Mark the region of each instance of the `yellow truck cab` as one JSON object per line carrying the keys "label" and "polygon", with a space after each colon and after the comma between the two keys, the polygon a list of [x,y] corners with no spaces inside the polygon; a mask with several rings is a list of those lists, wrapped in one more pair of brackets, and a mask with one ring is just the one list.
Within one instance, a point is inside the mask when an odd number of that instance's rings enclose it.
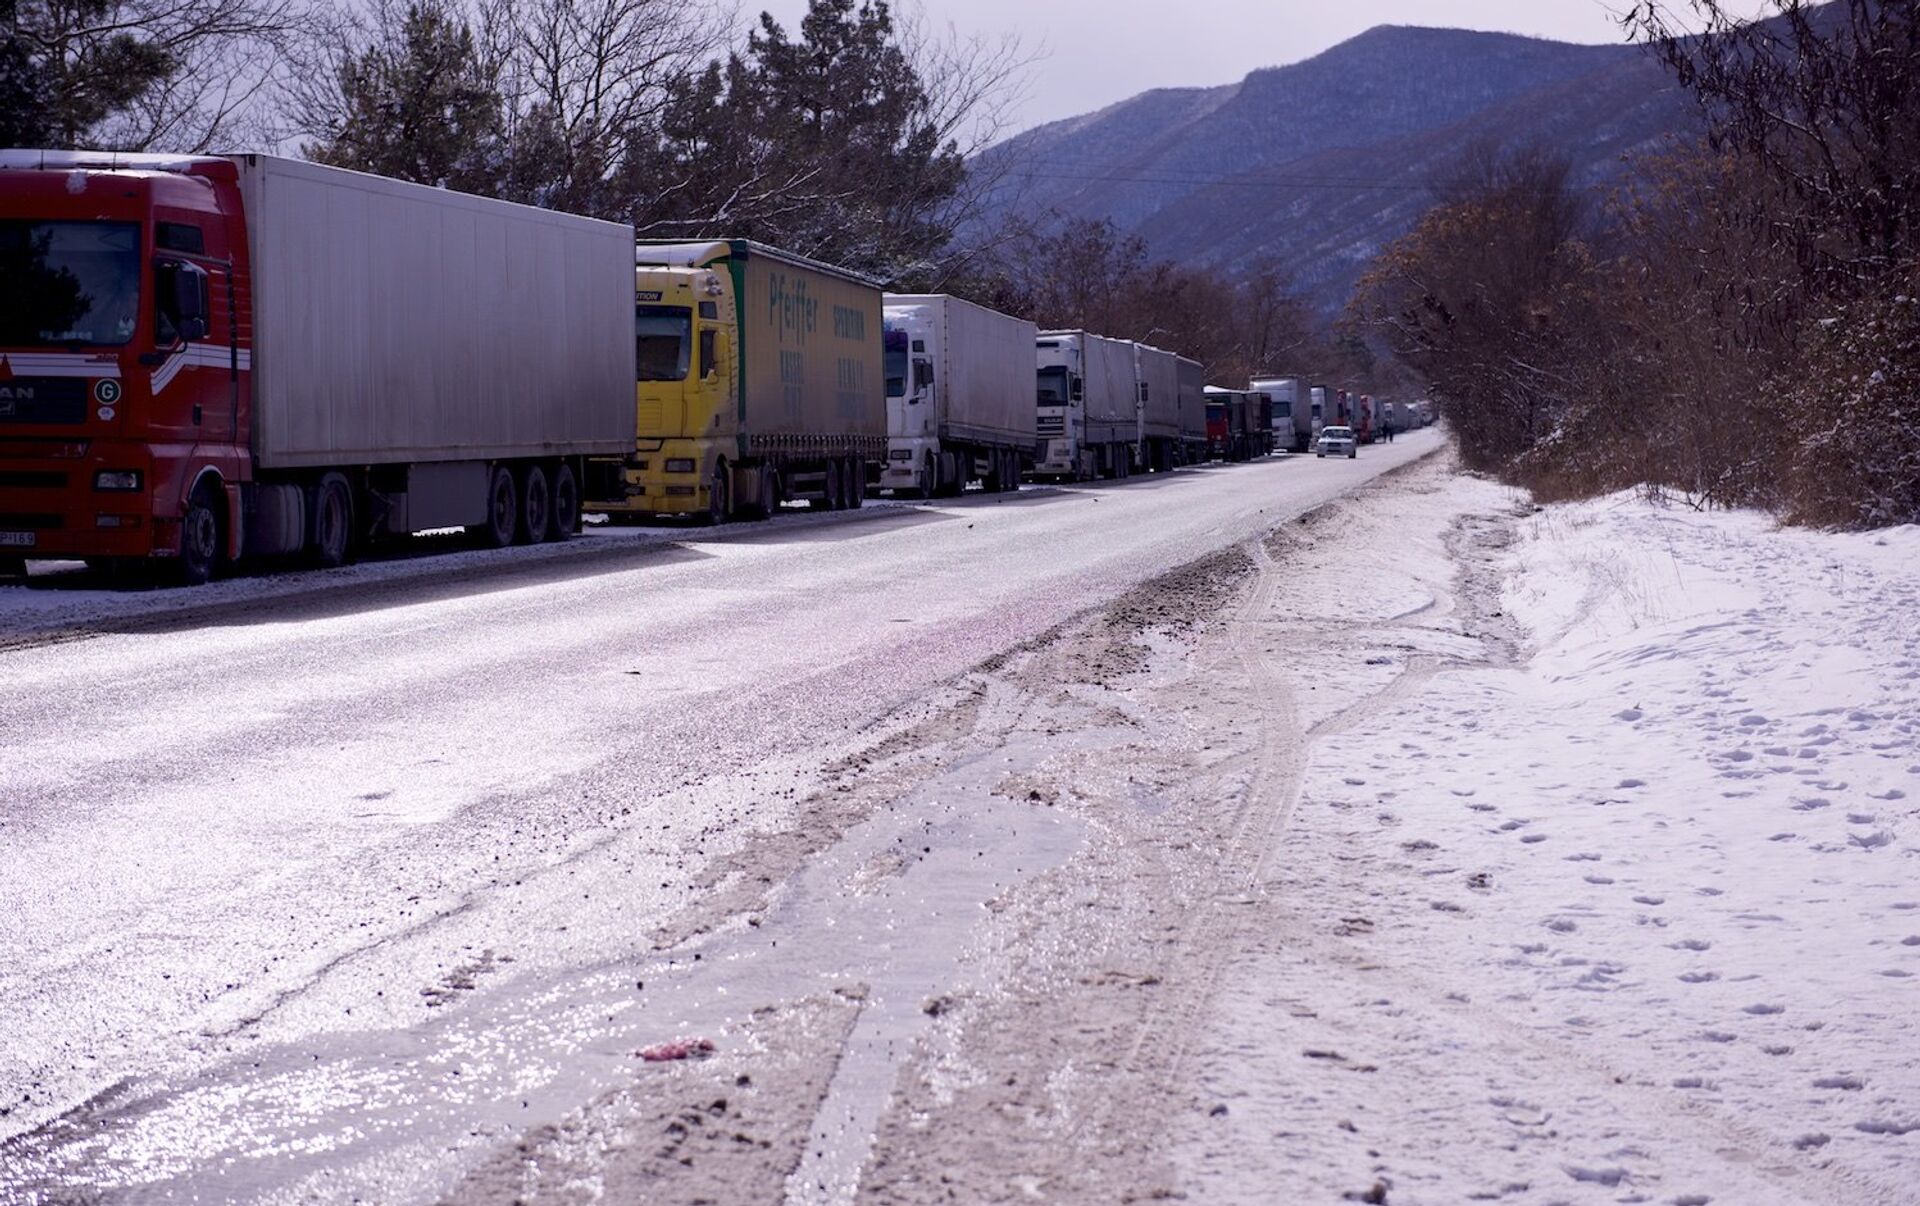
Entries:
{"label": "yellow truck cab", "polygon": [[589,507],[614,517],[686,515],[716,523],[767,516],[783,502],[798,499],[825,510],[859,506],[869,477],[884,458],[887,434],[882,357],[881,293],[878,284],[837,268],[742,240],[702,243],[640,243],[635,275],[636,418],[634,455],[593,474]]}

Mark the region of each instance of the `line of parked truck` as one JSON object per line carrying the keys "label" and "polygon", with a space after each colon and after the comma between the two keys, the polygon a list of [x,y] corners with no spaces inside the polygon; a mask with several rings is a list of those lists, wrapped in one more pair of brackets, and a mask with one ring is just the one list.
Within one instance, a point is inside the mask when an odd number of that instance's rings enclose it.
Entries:
{"label": "line of parked truck", "polygon": [[1053,332],[948,295],[885,295],[878,281],[749,241],[649,243],[624,226],[269,156],[174,156],[0,151],[0,560],[77,557],[99,565],[166,558],[195,583],[237,558],[300,556],[338,566],[370,539],[463,526],[491,545],[567,538],[590,510],[617,522],[645,516],[763,517],[794,500],[823,510],[857,506],[871,488],[926,497],[1017,488],[1023,476],[1078,481],[1305,448],[1321,424],[1352,423],[1363,436],[1431,421],[1425,405],[1402,408],[1288,379],[1253,382],[1247,391],[1206,390],[1202,365],[1154,347],[1077,330]]}

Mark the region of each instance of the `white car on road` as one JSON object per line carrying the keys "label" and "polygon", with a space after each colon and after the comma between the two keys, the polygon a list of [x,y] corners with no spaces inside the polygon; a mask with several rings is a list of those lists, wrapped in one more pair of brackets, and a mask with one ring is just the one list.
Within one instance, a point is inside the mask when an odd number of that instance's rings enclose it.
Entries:
{"label": "white car on road", "polygon": [[1316,456],[1343,455],[1350,459],[1357,457],[1357,439],[1352,428],[1345,426],[1329,426],[1321,430],[1316,450]]}

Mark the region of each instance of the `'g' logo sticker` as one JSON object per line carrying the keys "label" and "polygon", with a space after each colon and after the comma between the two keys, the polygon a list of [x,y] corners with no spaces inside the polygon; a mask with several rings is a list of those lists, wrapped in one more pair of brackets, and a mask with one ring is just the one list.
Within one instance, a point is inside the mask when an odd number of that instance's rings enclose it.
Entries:
{"label": "'g' logo sticker", "polygon": [[94,395],[97,401],[103,405],[111,405],[117,402],[121,395],[121,386],[118,380],[112,379],[101,379],[94,385]]}

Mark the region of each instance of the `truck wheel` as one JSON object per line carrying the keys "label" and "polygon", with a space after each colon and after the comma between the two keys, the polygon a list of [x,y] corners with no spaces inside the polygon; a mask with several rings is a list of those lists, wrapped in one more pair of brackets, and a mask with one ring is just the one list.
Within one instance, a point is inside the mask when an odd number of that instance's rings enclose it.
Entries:
{"label": "truck wheel", "polygon": [[731,503],[729,486],[730,470],[722,463],[716,466],[709,488],[709,505],[703,517],[704,522],[713,526],[724,525],[730,517]]}
{"label": "truck wheel", "polygon": [[1006,490],[1010,492],[1016,492],[1021,488],[1022,468],[1021,460],[1017,452],[1009,451],[1005,453],[1006,468],[1003,474],[1003,480]]}
{"label": "truck wheel", "polygon": [[547,540],[564,541],[571,538],[578,530],[580,519],[580,497],[577,479],[570,464],[563,461],[555,468],[550,487],[550,523]]}
{"label": "truck wheel", "polygon": [[518,493],[513,475],[506,466],[496,466],[493,470],[488,489],[487,520],[470,529],[486,547],[500,548],[512,545],[519,523]]}
{"label": "truck wheel", "polygon": [[181,524],[180,577],[186,585],[201,585],[211,580],[219,566],[224,550],[224,527],[217,498],[218,487],[202,481],[193,491]]}
{"label": "truck wheel", "polygon": [[24,557],[16,556],[0,556],[0,577],[16,577],[25,578],[27,574],[27,564]]}
{"label": "truck wheel", "polygon": [[847,479],[844,462],[837,460],[829,461],[826,468],[826,509],[830,511],[839,511],[846,508],[848,499]]}
{"label": "truck wheel", "polygon": [[542,465],[534,464],[525,468],[521,481],[521,501],[519,530],[516,534],[516,543],[537,543],[546,540],[552,516],[551,497],[547,475]]}
{"label": "truck wheel", "polygon": [[333,568],[347,564],[352,555],[353,515],[351,490],[342,474],[331,473],[324,475],[315,492],[311,549],[311,558],[316,567]]}
{"label": "truck wheel", "polygon": [[850,509],[859,509],[863,506],[867,492],[867,466],[864,460],[857,456],[848,461],[846,480],[846,493]]}

